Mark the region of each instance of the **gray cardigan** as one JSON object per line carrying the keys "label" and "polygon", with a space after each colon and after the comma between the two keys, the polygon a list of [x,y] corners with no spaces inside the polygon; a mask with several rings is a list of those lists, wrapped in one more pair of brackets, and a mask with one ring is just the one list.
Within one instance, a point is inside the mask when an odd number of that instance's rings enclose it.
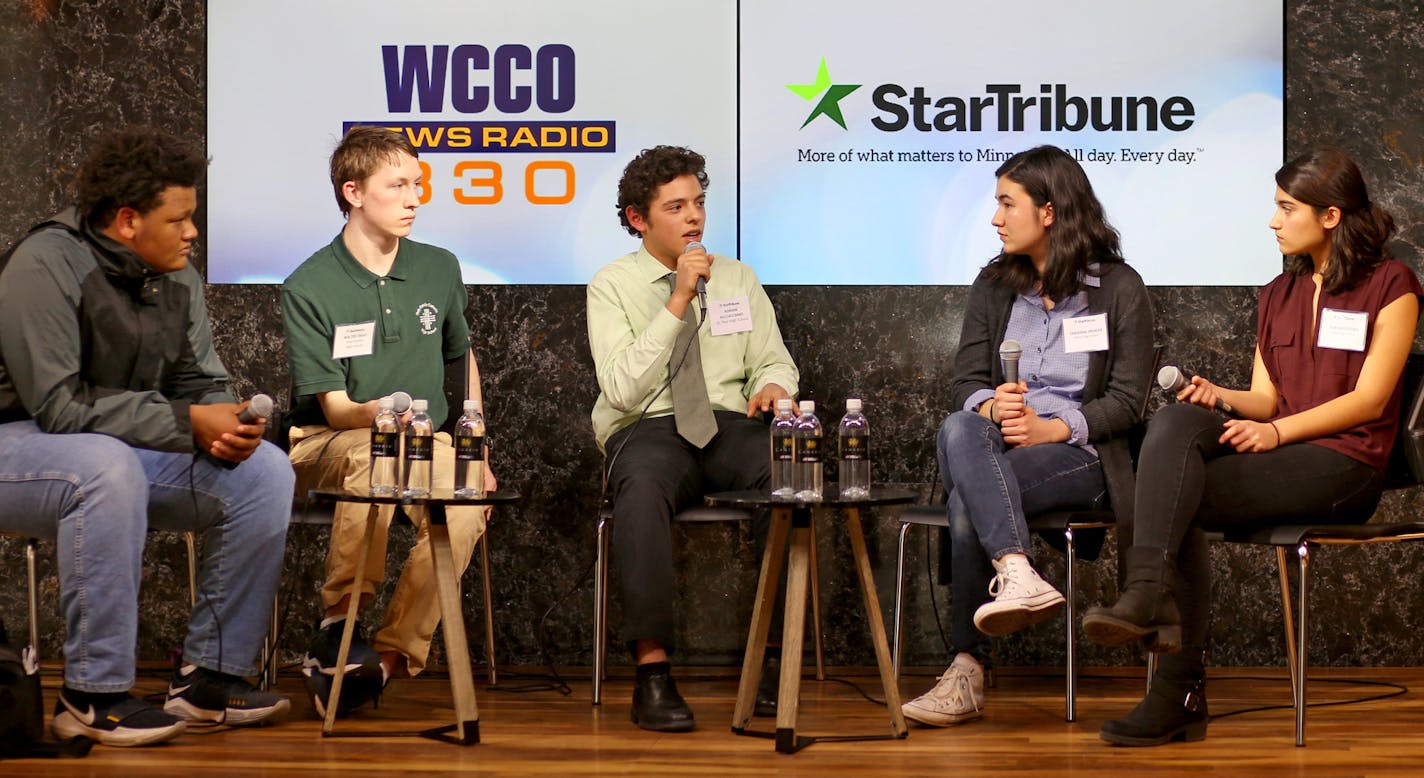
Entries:
{"label": "gray cardigan", "polygon": [[[1087,422],[1089,440],[1099,453],[1109,497],[1117,521],[1119,549],[1131,544],[1135,477],[1127,433],[1142,421],[1153,361],[1153,314],[1147,291],[1138,273],[1124,262],[1102,262],[1100,287],[1085,286],[1088,311],[1108,314],[1109,349],[1090,354],[1081,410]],[[1016,291],[989,280],[981,273],[970,288],[951,386],[951,410],[960,410],[975,390],[995,388],[1004,381],[998,351],[1006,330]]]}

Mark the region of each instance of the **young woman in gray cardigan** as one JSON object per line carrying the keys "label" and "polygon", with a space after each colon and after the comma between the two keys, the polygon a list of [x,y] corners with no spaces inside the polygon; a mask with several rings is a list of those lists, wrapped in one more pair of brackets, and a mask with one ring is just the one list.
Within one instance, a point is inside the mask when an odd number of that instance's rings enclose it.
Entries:
{"label": "young woman in gray cardigan", "polygon": [[[1005,635],[1054,615],[1065,599],[1032,568],[1026,516],[1044,511],[1112,505],[1122,530],[1130,530],[1134,480],[1126,433],[1140,422],[1152,364],[1153,317],[1143,280],[1121,259],[1118,238],[1080,165],[1059,148],[1044,145],[1015,155],[997,170],[995,225],[1004,250],[984,268],[970,289],[951,388],[952,410],[937,433],[937,458],[947,497],[952,559],[951,638],[957,655],[932,690],[902,706],[906,718],[939,727],[978,718],[983,712],[983,666],[989,657],[988,636]],[[1018,350],[1016,365],[1000,358]]]}

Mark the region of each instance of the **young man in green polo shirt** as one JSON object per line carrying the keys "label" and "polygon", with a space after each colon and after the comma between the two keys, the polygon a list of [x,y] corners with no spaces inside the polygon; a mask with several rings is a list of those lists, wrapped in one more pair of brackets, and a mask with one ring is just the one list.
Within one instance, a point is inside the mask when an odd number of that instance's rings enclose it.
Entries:
{"label": "young man in green polo shirt", "polygon": [[[683,732],[696,726],[693,713],[678,692],[670,673],[669,655],[673,634],[673,572],[670,521],[674,512],[698,502],[705,492],[765,488],[769,480],[768,427],[757,417],[797,391],[798,372],[783,343],[769,299],[751,268],[733,258],[708,254],[701,244],[705,220],[706,163],[701,155],[684,148],[661,146],[642,151],[625,169],[619,184],[617,206],[622,227],[643,240],[640,249],[611,262],[594,275],[587,288],[588,330],[600,391],[591,417],[598,443],[605,452],[608,490],[613,503],[613,551],[620,573],[625,636],[638,664],[631,718],[640,728]],[[775,699],[759,693],[758,712],[765,715]],[[698,294],[698,280],[706,281],[705,310]]]}
{"label": "young man in green polo shirt", "polygon": [[[369,494],[371,428],[381,398],[400,390],[429,401],[428,412],[437,429],[450,413],[443,389],[445,364],[468,353],[468,396],[483,410],[479,376],[464,315],[466,296],[458,261],[451,252],[408,239],[420,200],[421,171],[414,148],[403,134],[377,127],[356,127],[347,132],[330,159],[331,178],[337,203],[347,220],[342,232],[290,274],[281,295],[296,409],[289,454],[298,477],[298,494],[315,487],[342,488],[353,494]],[[339,713],[344,713],[378,693],[390,678],[418,673],[424,666],[439,615],[428,534],[422,529],[403,569],[380,628],[369,645],[358,627],[349,656]],[[337,663],[337,650],[366,522],[367,506],[340,502],[335,513],[323,587],[324,618],[302,665],[317,713],[322,714]],[[450,541],[460,575],[484,529],[488,508],[449,508]],[[386,531],[394,509],[384,507],[359,589],[363,601],[372,597],[385,569]],[[433,485],[451,489],[455,462],[448,434],[436,434]],[[485,468],[487,490],[497,488],[493,472]]]}

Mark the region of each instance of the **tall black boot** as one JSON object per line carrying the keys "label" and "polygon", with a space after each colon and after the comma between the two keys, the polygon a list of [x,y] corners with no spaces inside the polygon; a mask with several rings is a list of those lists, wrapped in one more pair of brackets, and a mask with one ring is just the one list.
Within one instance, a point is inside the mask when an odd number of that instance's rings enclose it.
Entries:
{"label": "tall black boot", "polygon": [[1100,731],[1100,738],[1109,743],[1126,746],[1154,746],[1180,739],[1189,742],[1205,739],[1209,717],[1205,688],[1204,654],[1200,647],[1191,646],[1178,653],[1161,657],[1147,694],[1125,718],[1106,721]]}
{"label": "tall black boot", "polygon": [[1150,652],[1172,652],[1180,649],[1182,638],[1181,619],[1172,588],[1175,563],[1163,550],[1132,545],[1124,554],[1126,585],[1117,602],[1110,607],[1096,606],[1089,608],[1083,618],[1083,632],[1089,640],[1106,645],[1119,645],[1142,640]]}

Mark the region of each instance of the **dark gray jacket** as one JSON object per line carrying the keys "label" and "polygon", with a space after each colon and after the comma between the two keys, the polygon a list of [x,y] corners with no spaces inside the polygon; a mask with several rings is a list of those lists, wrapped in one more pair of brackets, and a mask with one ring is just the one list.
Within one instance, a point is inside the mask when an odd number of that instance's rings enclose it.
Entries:
{"label": "dark gray jacket", "polygon": [[166,274],[156,273],[130,250],[81,224],[72,208],[43,223],[22,240],[0,270],[0,422],[33,418],[42,430],[53,433],[101,433],[141,448],[183,452],[194,450],[188,407],[192,403],[233,402],[226,389],[226,374],[211,347],[211,332],[202,298],[202,281],[192,267]]}
{"label": "dark gray jacket", "polygon": [[[1108,313],[1109,349],[1090,354],[1081,410],[1087,422],[1089,439],[1099,454],[1112,507],[1117,518],[1119,548],[1125,548],[1131,541],[1135,477],[1127,433],[1141,421],[1153,363],[1153,314],[1145,286],[1137,272],[1125,263],[1103,263],[1099,287],[1086,286],[1087,306],[1092,313]],[[960,410],[975,390],[993,389],[1004,382],[998,351],[1004,337],[1016,291],[987,280],[981,272],[969,293],[951,387],[951,410]]]}

